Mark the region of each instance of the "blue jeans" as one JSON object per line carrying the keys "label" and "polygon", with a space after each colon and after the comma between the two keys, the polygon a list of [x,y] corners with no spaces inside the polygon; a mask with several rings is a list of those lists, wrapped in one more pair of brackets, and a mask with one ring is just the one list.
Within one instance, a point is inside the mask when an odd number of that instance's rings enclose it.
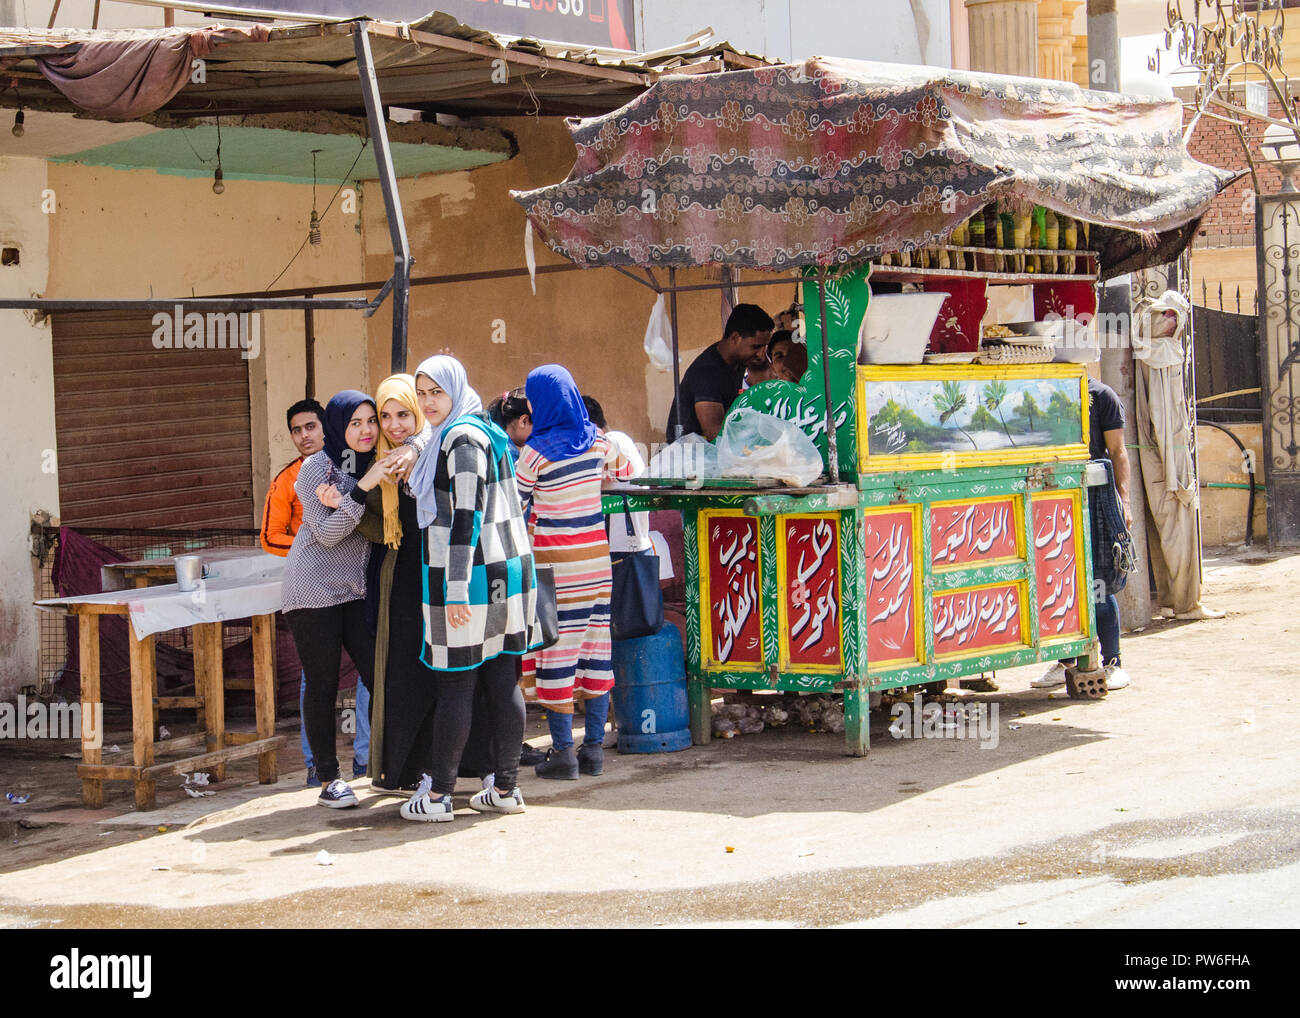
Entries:
{"label": "blue jeans", "polygon": [[1094,605],[1096,618],[1097,634],[1101,647],[1102,661],[1103,665],[1118,664],[1120,656],[1120,621],[1118,603],[1115,595],[1108,595],[1106,599]]}
{"label": "blue jeans", "polygon": [[[584,744],[598,746],[603,743],[610,702],[610,693],[585,701],[585,721]],[[547,718],[552,740],[552,749],[561,750],[573,746],[572,726],[573,715],[547,711]]]}
{"label": "blue jeans", "polygon": [[[356,687],[356,708],[355,731],[353,747],[355,760],[360,760],[364,765],[368,760],[370,735],[370,693],[359,680]],[[310,768],[315,765],[306,734],[305,722],[300,721],[300,739],[306,767]],[[304,671],[300,680],[300,718],[302,715],[306,685]]]}

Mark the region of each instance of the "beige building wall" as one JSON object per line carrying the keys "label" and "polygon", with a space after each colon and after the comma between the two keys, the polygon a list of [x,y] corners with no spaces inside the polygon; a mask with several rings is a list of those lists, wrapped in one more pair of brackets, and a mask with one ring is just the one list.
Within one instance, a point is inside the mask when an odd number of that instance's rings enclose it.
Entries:
{"label": "beige building wall", "polygon": [[[1249,484],[1249,476],[1245,470],[1241,451],[1229,437],[1217,429],[1202,425],[1197,428],[1197,455],[1201,484],[1201,523],[1203,548],[1241,544],[1245,538],[1249,490],[1245,488],[1210,488],[1205,485],[1212,483]],[[1253,455],[1255,464],[1255,483],[1264,484],[1261,424],[1229,424],[1231,429]],[[1256,540],[1263,541],[1267,539],[1266,504],[1265,492],[1257,491],[1253,518],[1253,533]]]}
{"label": "beige building wall", "polygon": [[[39,656],[39,623],[32,605],[37,589],[37,561],[31,554],[28,538],[32,516],[40,511],[56,517],[58,510],[50,327],[25,311],[0,311],[0,349],[3,353],[5,412],[10,425],[6,439],[0,446],[0,475],[6,479],[0,502],[0,670],[0,700],[10,698],[23,686],[37,683],[34,665]],[[25,298],[44,290],[49,266],[49,234],[52,218],[41,208],[47,187],[46,162],[40,158],[0,158],[0,247],[18,250],[19,264],[0,266],[0,297]]]}
{"label": "beige building wall", "polygon": [[[508,388],[522,385],[530,368],[553,361],[569,368],[583,391],[601,401],[611,425],[643,443],[661,442],[671,396],[671,374],[655,371],[642,350],[644,333],[654,302],[653,292],[607,267],[537,276],[537,295],[533,295],[527,277],[412,288],[408,367],[412,372],[421,360],[444,349],[461,359],[485,403]],[[561,119],[519,118],[494,122],[518,138],[520,154],[510,161],[468,172],[432,175],[402,181],[400,188],[417,277],[524,266],[525,216],[508,192],[560,182],[571,170],[576,153]],[[722,321],[719,292],[683,294],[678,301],[683,372],[697,352],[720,338]],[[367,277],[385,279],[392,271],[392,252],[377,185],[371,182],[363,208]],[[369,354],[372,387],[388,373],[391,345],[391,301],[370,321]],[[739,299],[775,311],[792,303],[794,285],[741,287]],[[563,263],[537,238],[535,246],[539,266]],[[703,272],[679,273],[679,282],[707,282]]]}
{"label": "beige building wall", "polygon": [[[51,272],[45,297],[123,299],[259,291],[270,285],[298,249],[306,233],[311,204],[311,186],[261,181],[227,180],[224,195],[214,195],[209,181],[144,171],[123,171],[72,164],[49,164],[49,182],[59,201],[59,213],[50,219]],[[254,505],[248,525],[256,526],[269,478],[296,455],[286,432],[283,409],[304,395],[305,362],[304,317],[300,310],[264,313],[261,356],[249,361]],[[361,198],[357,195],[357,213],[344,213],[337,201],[323,221],[323,245],[304,249],[275,288],[360,281],[363,264],[361,234],[356,230]],[[365,322],[358,310],[315,313],[316,392],[322,399],[340,388],[365,386],[367,378]]]}

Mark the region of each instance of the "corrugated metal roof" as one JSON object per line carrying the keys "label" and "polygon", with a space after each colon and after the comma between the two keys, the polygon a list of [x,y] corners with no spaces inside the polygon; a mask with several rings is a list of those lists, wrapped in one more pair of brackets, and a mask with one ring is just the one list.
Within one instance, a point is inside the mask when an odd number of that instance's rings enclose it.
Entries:
{"label": "corrugated metal roof", "polygon": [[[616,109],[644,91],[664,72],[705,72],[761,66],[768,61],[720,42],[693,40],[677,48],[631,57],[625,52],[500,36],[467,26],[448,14],[434,13],[411,26],[371,20],[372,49],[382,97],[389,105],[462,115],[595,115]],[[186,85],[160,112],[182,117],[320,110],[360,112],[362,103],[351,36],[354,22],[326,24],[290,24],[271,27],[267,41],[230,43],[216,47],[206,61],[206,82]],[[75,107],[42,77],[34,57],[62,52],[91,40],[148,39],[187,29],[132,30],[0,29],[0,71],[17,81],[25,108],[75,112]],[[13,90],[0,93],[0,105],[16,106]]]}

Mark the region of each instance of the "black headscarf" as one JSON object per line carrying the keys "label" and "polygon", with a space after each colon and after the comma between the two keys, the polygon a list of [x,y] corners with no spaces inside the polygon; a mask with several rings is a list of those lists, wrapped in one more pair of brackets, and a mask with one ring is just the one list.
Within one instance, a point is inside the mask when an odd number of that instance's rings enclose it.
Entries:
{"label": "black headscarf", "polygon": [[[343,390],[332,397],[326,405],[323,424],[324,436],[324,449],[329,459],[338,469],[355,477],[360,477],[368,470],[374,458],[374,449],[366,453],[361,453],[351,449],[346,440],[347,427],[357,408],[363,404],[368,404],[374,409],[374,399],[358,390]],[[350,460],[351,470],[345,467],[345,458]]]}

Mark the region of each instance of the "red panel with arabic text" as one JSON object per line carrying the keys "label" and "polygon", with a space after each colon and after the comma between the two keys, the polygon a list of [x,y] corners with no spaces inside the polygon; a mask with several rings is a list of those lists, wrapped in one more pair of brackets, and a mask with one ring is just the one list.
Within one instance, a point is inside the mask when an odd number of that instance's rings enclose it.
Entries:
{"label": "red panel with arabic text", "polygon": [[787,623],[781,634],[783,661],[793,665],[841,667],[839,553],[839,532],[838,519],[823,517],[785,517],[781,539],[784,543],[785,589],[783,593]]}
{"label": "red panel with arabic text", "polygon": [[1011,582],[947,592],[933,597],[934,648],[936,656],[955,654],[973,654],[980,651],[1024,644],[1022,614],[1025,599],[1020,582]]}
{"label": "red panel with arabic text", "polygon": [[936,568],[1020,557],[1017,529],[1017,515],[1015,498],[1009,496],[1004,498],[932,505],[930,513],[932,563]]}
{"label": "red panel with arabic text", "polygon": [[1034,497],[1032,504],[1032,516],[1035,578],[1037,586],[1037,605],[1040,642],[1082,634],[1078,567],[1082,550],[1082,535],[1078,532],[1075,497],[1069,495]]}
{"label": "red panel with arabic text", "polygon": [[708,516],[705,539],[709,602],[709,645],[703,649],[707,663],[762,666],[761,617],[759,605],[759,543],[758,520],[743,516]]}
{"label": "red panel with arabic text", "polygon": [[867,607],[867,642],[868,664],[872,670],[888,665],[916,661],[918,657],[917,640],[916,598],[920,577],[916,568],[915,511],[910,509],[881,512],[868,512],[865,517],[864,538],[865,580]]}

